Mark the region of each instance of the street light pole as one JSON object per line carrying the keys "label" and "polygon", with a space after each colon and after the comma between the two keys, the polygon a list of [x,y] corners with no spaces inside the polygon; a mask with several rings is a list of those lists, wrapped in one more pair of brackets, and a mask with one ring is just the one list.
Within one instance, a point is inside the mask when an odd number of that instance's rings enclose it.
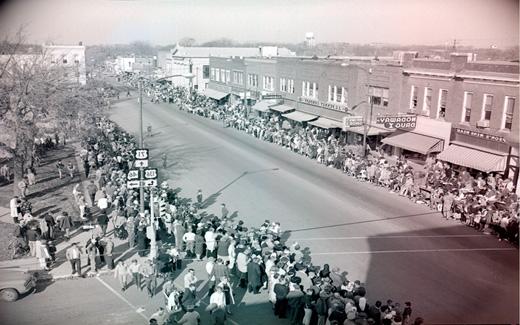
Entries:
{"label": "street light pole", "polygon": [[367,120],[366,116],[367,114],[366,110],[364,116],[365,117],[364,126],[363,145],[363,157],[366,157],[367,153],[367,137],[370,126],[368,123],[371,123],[372,119],[373,109],[373,101],[370,97],[370,114],[369,119],[367,124]]}

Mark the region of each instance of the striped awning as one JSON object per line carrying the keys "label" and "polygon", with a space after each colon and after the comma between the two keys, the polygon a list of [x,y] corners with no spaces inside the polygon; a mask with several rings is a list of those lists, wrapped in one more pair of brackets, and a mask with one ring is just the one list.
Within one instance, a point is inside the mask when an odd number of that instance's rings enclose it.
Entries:
{"label": "striped awning", "polygon": [[385,144],[415,152],[420,153],[425,155],[434,152],[438,152],[442,151],[443,147],[443,140],[425,135],[420,134],[411,132],[405,132],[382,139],[382,142]]}
{"label": "striped awning", "polygon": [[269,109],[282,113],[285,113],[294,110],[294,108],[286,105],[278,105],[274,106],[270,106]]}
{"label": "striped awning", "polygon": [[318,116],[309,114],[302,112],[298,111],[294,111],[286,114],[283,114],[283,116],[294,121],[299,122],[306,122],[318,119]]}
{"label": "striped awning", "polygon": [[505,153],[503,155],[487,152],[485,148],[481,150],[476,149],[453,144],[451,144],[448,148],[437,155],[437,159],[448,162],[453,164],[470,168],[489,173],[490,172],[501,172],[505,171],[507,158]]}
{"label": "striped awning", "polygon": [[308,123],[311,125],[326,129],[342,128],[343,127],[342,122],[323,117],[319,117],[317,120],[311,121]]}
{"label": "striped awning", "polygon": [[205,96],[218,100],[220,100],[225,97],[229,95],[229,93],[227,93],[223,92],[208,88],[206,88],[203,93]]}

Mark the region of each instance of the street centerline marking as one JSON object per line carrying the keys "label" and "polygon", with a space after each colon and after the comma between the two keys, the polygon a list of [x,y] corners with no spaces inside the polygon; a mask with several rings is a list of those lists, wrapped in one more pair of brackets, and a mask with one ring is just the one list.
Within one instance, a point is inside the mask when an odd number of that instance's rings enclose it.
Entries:
{"label": "street centerline marking", "polygon": [[459,248],[459,249],[456,248],[452,249],[428,249],[406,250],[392,250],[370,251],[353,251],[335,252],[309,253],[313,256],[318,255],[338,255],[361,254],[376,254],[399,253],[420,253],[435,252],[433,253],[442,252],[456,252],[479,251],[516,251],[516,248]]}
{"label": "street centerline marking", "polygon": [[144,319],[147,321],[150,319],[145,315],[144,316],[143,312],[142,308],[139,308],[139,309],[130,302],[118,292],[114,289],[108,284],[100,278],[96,276],[96,279],[108,289],[115,295],[129,306],[138,314]]}
{"label": "street centerline marking", "polygon": [[473,235],[401,235],[391,236],[393,235],[387,236],[361,236],[339,237],[331,237],[301,238],[289,239],[289,241],[311,241],[332,240],[346,240],[369,239],[390,239],[397,238],[395,239],[404,238],[457,238],[480,237],[489,237],[489,235],[479,234]]}

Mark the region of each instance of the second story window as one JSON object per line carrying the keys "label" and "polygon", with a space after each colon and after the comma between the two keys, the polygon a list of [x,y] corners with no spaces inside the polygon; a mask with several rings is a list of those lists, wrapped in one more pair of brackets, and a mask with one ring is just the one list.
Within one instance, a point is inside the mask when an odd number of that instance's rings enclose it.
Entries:
{"label": "second story window", "polygon": [[329,91],[328,97],[328,101],[330,102],[345,103],[347,102],[347,91],[344,87],[333,85],[329,85],[328,91]]}
{"label": "second story window", "polygon": [[483,96],[485,97],[484,98],[482,118],[480,119],[488,121],[491,119],[491,115],[493,107],[493,96],[488,94],[487,94]]}
{"label": "second story window", "polygon": [[514,110],[515,104],[515,98],[513,97],[506,97],[505,102],[504,116],[503,129],[510,130],[512,129],[513,117]]}
{"label": "second story window", "polygon": [[221,69],[217,68],[215,70],[215,81],[220,82],[220,70]]}
{"label": "second story window", "polygon": [[210,80],[215,80],[215,68],[211,68],[210,71]]}
{"label": "second story window", "polygon": [[263,89],[266,90],[270,91],[274,91],[274,77],[268,76],[264,76],[263,79]]}
{"label": "second story window", "polygon": [[411,111],[415,111],[417,109],[418,103],[418,89],[416,86],[412,86],[411,89],[410,105],[409,108]]}
{"label": "second story window", "polygon": [[318,84],[314,82],[303,81],[302,84],[302,97],[306,97],[317,98],[318,96]]}
{"label": "second story window", "polygon": [[439,93],[439,98],[437,114],[436,118],[441,118],[445,117],[446,112],[447,102],[448,91],[444,89],[441,89]]}
{"label": "second story window", "polygon": [[248,85],[251,87],[258,87],[258,75],[256,74],[248,74]]}
{"label": "second story window", "polygon": [[203,79],[208,79],[209,77],[210,71],[209,73],[210,68],[209,70],[209,65],[203,65]]}
{"label": "second story window", "polygon": [[369,97],[371,102],[374,105],[380,106],[387,107],[389,102],[389,90],[388,88],[378,87],[371,87],[373,86],[369,87]]}
{"label": "second story window", "polygon": [[425,86],[424,98],[423,103],[422,114],[426,116],[430,116],[431,107],[432,97],[432,88],[426,87]]}
{"label": "second story window", "polygon": [[462,115],[461,122],[468,122],[469,124],[471,117],[472,105],[473,97],[473,93],[469,92],[465,92],[464,95],[463,110]]}

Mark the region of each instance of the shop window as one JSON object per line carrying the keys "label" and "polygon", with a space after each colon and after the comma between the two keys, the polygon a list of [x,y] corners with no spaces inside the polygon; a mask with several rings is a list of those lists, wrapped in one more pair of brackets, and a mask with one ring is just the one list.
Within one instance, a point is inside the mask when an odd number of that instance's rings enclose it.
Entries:
{"label": "shop window", "polygon": [[515,98],[511,97],[506,97],[505,103],[504,118],[504,124],[503,128],[507,130],[511,130],[512,128],[513,117],[515,102]]}
{"label": "shop window", "polygon": [[469,123],[471,118],[471,114],[473,98],[473,93],[469,92],[465,92],[464,99],[463,107],[462,122],[467,122]]}
{"label": "shop window", "polygon": [[493,96],[491,95],[486,94],[485,96],[484,94],[484,100],[483,115],[482,119],[488,121],[491,119],[491,115],[493,107]]}

